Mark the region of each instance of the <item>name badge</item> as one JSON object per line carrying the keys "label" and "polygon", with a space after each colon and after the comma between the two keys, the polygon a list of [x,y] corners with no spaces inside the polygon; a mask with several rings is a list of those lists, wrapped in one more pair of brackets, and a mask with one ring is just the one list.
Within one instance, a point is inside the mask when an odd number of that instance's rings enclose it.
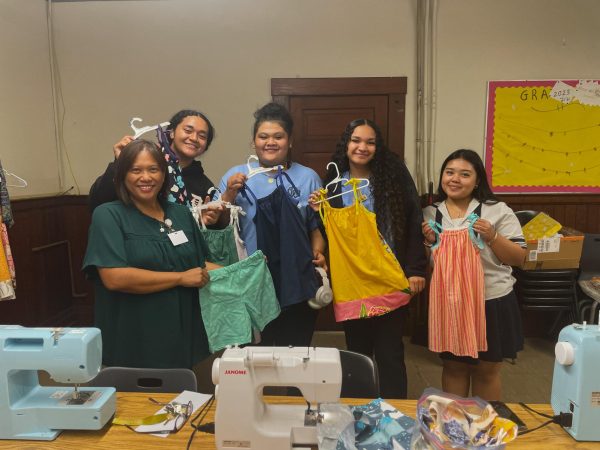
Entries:
{"label": "name badge", "polygon": [[189,242],[183,230],[179,230],[181,231],[172,232],[168,234],[168,236],[174,246],[177,246],[181,244]]}

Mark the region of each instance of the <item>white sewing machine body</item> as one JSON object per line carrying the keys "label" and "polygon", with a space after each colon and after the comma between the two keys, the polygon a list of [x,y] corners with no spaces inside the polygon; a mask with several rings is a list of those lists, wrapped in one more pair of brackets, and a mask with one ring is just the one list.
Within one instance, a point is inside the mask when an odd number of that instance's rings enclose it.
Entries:
{"label": "white sewing machine body", "polygon": [[555,414],[564,413],[572,413],[572,426],[563,428],[575,439],[581,441],[600,441],[600,325],[584,325],[574,324],[566,327],[561,331],[555,349],[555,361],[551,399],[551,403]]}
{"label": "white sewing machine body", "polygon": [[116,405],[115,389],[111,387],[94,388],[88,387],[78,389],[61,386],[39,386],[38,370],[46,370],[56,382],[77,384],[89,381],[97,375],[101,367],[102,345],[100,330],[93,328],[26,328],[14,325],[0,325],[0,439],[52,440],[64,429],[94,430],[101,429],[114,414]]}
{"label": "white sewing machine body", "polygon": [[[212,376],[216,389],[217,405],[215,419],[215,436],[217,449],[224,450],[244,448],[248,450],[288,450],[317,444],[316,422],[324,420],[319,411],[319,404],[338,402],[340,398],[342,375],[339,351],[333,348],[299,347],[235,347],[227,349],[214,363]],[[263,388],[267,386],[297,387],[310,406],[287,404],[268,404],[263,401]]]}

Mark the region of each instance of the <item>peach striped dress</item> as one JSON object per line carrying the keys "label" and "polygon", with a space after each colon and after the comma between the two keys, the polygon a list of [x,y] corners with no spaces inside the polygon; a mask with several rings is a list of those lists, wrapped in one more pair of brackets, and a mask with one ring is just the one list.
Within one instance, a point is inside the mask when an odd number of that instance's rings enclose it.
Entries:
{"label": "peach striped dress", "polygon": [[477,359],[479,351],[487,351],[484,286],[484,273],[478,249],[469,236],[469,228],[454,230],[444,230],[439,235],[439,244],[433,251],[434,264],[429,297],[429,350],[436,352],[450,352],[458,356],[469,356]]}

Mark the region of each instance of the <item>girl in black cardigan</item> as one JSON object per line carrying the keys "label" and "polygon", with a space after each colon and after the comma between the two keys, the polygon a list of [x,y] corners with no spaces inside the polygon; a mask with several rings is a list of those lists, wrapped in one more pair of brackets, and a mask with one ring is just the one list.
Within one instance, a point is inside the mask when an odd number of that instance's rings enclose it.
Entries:
{"label": "girl in black cardigan", "polygon": [[[363,204],[376,215],[378,229],[396,256],[409,282],[412,294],[418,294],[425,286],[426,255],[422,243],[422,213],[416,188],[408,169],[398,155],[392,152],[385,146],[381,132],[375,123],[367,119],[357,119],[348,124],[331,159],[337,164],[342,178],[369,178],[370,186],[361,192],[367,197]],[[363,319],[343,321],[348,349],[374,357],[379,369],[381,396],[385,398],[407,398],[407,381],[402,338],[403,317],[407,308],[401,307],[384,315]],[[354,204],[354,195],[344,195],[332,199],[330,203],[334,208]],[[325,186],[337,176],[335,169],[331,166],[324,180]],[[330,194],[341,192],[342,186],[330,185]]]}

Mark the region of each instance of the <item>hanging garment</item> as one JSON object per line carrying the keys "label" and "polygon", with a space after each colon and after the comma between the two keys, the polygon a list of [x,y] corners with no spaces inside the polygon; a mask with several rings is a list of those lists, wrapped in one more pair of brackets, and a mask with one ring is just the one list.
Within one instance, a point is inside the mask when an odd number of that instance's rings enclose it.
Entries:
{"label": "hanging garment", "polygon": [[174,203],[185,205],[191,208],[191,198],[186,189],[183,179],[178,157],[171,149],[170,145],[165,133],[160,126],[157,129],[157,136],[161,149],[168,164],[167,176],[169,179],[168,201]]}
{"label": "hanging garment", "polygon": [[309,300],[314,297],[318,287],[317,279],[313,262],[313,254],[306,222],[299,211],[297,203],[284,185],[284,177],[289,184],[289,188],[298,194],[298,190],[287,173],[280,169],[275,179],[277,184],[275,190],[265,198],[257,199],[252,191],[246,186],[244,191],[250,194],[258,204],[254,221],[256,226],[257,246],[267,258],[267,262],[273,281],[278,299],[282,308]]}
{"label": "hanging garment", "polygon": [[365,208],[356,187],[360,181],[352,178],[348,183],[352,185],[355,198],[355,204],[342,208],[333,208],[326,199],[327,190],[321,190],[321,206],[320,210],[329,243],[330,268],[334,297],[334,309],[336,321],[342,321],[383,315],[408,303],[411,296],[408,281],[397,259],[378,231],[376,221],[376,215]]}
{"label": "hanging garment", "polygon": [[10,201],[5,177],[5,173],[0,162],[0,211],[3,223],[9,228],[13,225],[14,222],[11,210]]}
{"label": "hanging garment", "polygon": [[266,325],[278,316],[280,312],[280,307],[276,297],[272,279],[268,270],[263,253],[259,250],[249,257],[229,266],[210,271],[210,282],[200,290],[200,298],[201,312],[208,338],[210,351],[214,352],[224,348],[228,345],[239,345],[251,343],[253,335],[253,330],[262,331]]}
{"label": "hanging garment", "polygon": [[0,234],[1,238],[0,259],[0,301],[15,299],[15,291],[16,285],[15,270],[9,243],[6,225],[0,220]]}
{"label": "hanging garment", "polygon": [[484,274],[479,251],[484,246],[473,230],[473,225],[478,219],[481,209],[481,205],[468,218],[468,227],[460,229],[441,230],[441,213],[436,213],[436,221],[430,220],[429,224],[436,234],[436,242],[432,247],[433,259],[434,263],[429,295],[429,349],[434,352],[450,352],[458,356],[469,356],[476,359],[479,351],[487,351],[485,307],[485,293]]}
{"label": "hanging garment", "polygon": [[207,244],[209,251],[209,256],[208,260],[218,265],[227,266],[235,263],[247,257],[245,245],[239,234],[239,214],[245,214],[241,207],[223,202],[219,202],[230,211],[230,222],[224,229],[208,229],[203,220],[201,211],[207,208],[209,204],[200,204],[193,209],[193,213],[201,225],[201,232]]}

